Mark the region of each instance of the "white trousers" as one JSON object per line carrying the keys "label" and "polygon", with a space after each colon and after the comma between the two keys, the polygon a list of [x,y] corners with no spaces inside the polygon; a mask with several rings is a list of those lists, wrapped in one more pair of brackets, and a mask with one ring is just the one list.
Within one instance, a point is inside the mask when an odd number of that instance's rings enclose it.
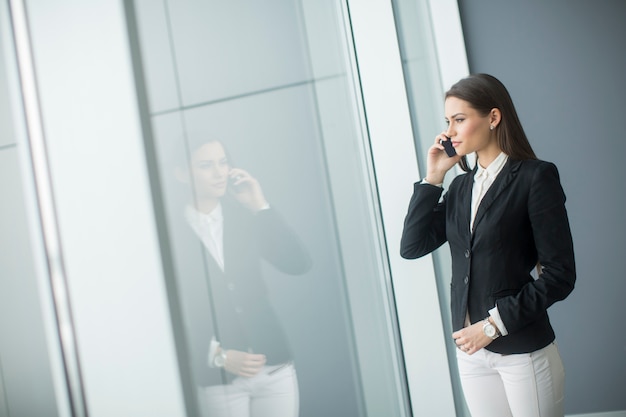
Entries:
{"label": "white trousers", "polygon": [[297,377],[293,363],[284,365],[265,366],[260,373],[251,378],[237,377],[231,384],[206,387],[201,388],[199,392],[199,400],[201,411],[203,417],[297,417],[299,412],[299,397]]}
{"label": "white trousers", "polygon": [[564,397],[564,369],[556,343],[552,343],[546,347],[532,353],[505,355],[495,353],[482,349],[470,356],[457,348],[457,358],[461,382],[466,401],[472,417],[564,417],[563,401]]}

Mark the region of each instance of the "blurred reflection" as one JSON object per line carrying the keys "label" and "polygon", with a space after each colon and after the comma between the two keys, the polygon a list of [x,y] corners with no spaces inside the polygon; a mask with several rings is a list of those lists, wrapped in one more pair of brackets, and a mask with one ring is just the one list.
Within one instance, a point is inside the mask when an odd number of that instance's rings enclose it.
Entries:
{"label": "blurred reflection", "polygon": [[[206,415],[246,415],[248,405],[263,406],[259,396],[249,397],[267,384],[269,368],[295,360],[298,376],[286,377],[288,410],[253,411],[258,415],[290,416],[298,413],[302,417],[406,416],[404,375],[398,357],[395,312],[391,304],[390,284],[367,136],[352,62],[352,36],[345,2],[336,0],[206,1],[190,0],[136,1],[141,54],[165,204],[170,250],[175,271],[167,279],[177,279],[170,287],[173,310],[182,312],[183,331],[191,356],[194,381]],[[271,375],[295,375],[290,367],[283,367]],[[275,406],[275,386],[270,386],[268,405]],[[297,232],[297,238],[281,218],[285,218]],[[210,137],[223,140],[227,149],[219,142],[206,140]],[[300,239],[305,242],[309,253],[305,255]]]}
{"label": "blurred reflection", "polygon": [[216,416],[289,417],[298,415],[299,401],[298,384],[291,350],[279,319],[271,304],[261,270],[261,259],[266,260],[280,271],[292,275],[302,274],[310,270],[311,262],[308,254],[301,242],[274,207],[266,201],[260,182],[243,169],[232,167],[224,145],[219,140],[209,140],[191,151],[189,163],[176,169],[176,177],[180,182],[190,185],[193,191],[193,201],[189,201],[184,209],[184,219],[189,241],[202,242],[204,255],[203,262],[187,263],[186,272],[179,277],[184,294],[183,301],[194,376],[199,389],[198,398],[204,416]]}

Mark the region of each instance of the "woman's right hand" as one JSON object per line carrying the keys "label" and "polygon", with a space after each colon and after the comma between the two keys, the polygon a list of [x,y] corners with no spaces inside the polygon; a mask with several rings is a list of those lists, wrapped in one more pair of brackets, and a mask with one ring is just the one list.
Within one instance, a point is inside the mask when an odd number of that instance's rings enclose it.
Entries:
{"label": "woman's right hand", "polygon": [[429,184],[439,184],[443,183],[446,172],[452,168],[461,158],[460,154],[449,158],[444,149],[444,146],[440,144],[440,140],[449,140],[444,131],[435,137],[435,143],[428,149],[427,164],[427,173],[425,179]]}
{"label": "woman's right hand", "polygon": [[266,363],[266,356],[262,354],[256,354],[234,350],[226,350],[226,359],[224,367],[227,371],[236,375],[249,378],[258,374]]}
{"label": "woman's right hand", "polygon": [[230,190],[231,190],[234,197],[243,205],[251,211],[255,213],[268,205],[268,203],[264,196],[261,186],[257,179],[253,177],[245,170],[238,168],[232,168],[228,174],[229,178],[232,182]]}

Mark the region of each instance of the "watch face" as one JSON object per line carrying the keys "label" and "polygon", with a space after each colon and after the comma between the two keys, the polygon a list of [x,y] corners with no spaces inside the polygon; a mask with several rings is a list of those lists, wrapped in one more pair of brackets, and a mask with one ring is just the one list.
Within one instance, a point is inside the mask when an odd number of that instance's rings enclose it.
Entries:
{"label": "watch face", "polygon": [[215,356],[214,361],[215,366],[219,367],[223,367],[225,364],[225,358],[223,354],[219,354]]}
{"label": "watch face", "polygon": [[493,338],[494,335],[495,337],[496,332],[494,326],[490,324],[486,324],[484,327],[484,333],[489,337]]}

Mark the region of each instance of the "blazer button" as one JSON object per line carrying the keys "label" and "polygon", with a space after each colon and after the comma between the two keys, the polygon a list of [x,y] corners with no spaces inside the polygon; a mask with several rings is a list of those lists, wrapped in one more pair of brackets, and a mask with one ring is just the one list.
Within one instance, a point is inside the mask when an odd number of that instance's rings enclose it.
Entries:
{"label": "blazer button", "polygon": [[469,277],[467,276],[465,276],[464,281],[465,284],[468,284],[469,280]]}
{"label": "blazer button", "polygon": [[470,251],[468,248],[465,252],[465,257],[468,258],[470,257]]}

